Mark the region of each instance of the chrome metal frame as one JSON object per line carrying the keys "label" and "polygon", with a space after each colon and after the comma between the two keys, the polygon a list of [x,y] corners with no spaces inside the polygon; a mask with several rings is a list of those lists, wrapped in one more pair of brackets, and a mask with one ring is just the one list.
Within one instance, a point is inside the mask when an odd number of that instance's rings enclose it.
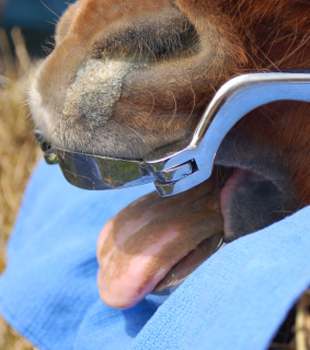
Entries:
{"label": "chrome metal frame", "polygon": [[213,167],[216,154],[221,142],[230,129],[246,114],[257,107],[273,101],[290,100],[310,102],[310,72],[267,72],[265,73],[254,73],[238,76],[228,81],[219,89],[206,109],[189,145],[184,149],[157,159],[140,160],[142,161],[106,157],[95,155],[68,151],[55,148],[42,137],[40,131],[36,130],[36,136],[44,152],[45,159],[49,163],[58,163],[66,179],[72,184],[81,188],[99,190],[105,189],[124,188],[154,182],[157,190],[161,196],[171,196],[185,191],[201,183],[210,177]]}

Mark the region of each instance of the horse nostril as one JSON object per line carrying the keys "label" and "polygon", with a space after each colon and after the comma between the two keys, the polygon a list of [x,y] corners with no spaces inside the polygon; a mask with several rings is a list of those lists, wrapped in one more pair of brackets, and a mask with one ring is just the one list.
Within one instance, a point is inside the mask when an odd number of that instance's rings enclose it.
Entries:
{"label": "horse nostril", "polygon": [[97,38],[92,46],[92,54],[93,58],[100,59],[107,57],[114,59],[119,59],[132,60],[136,62],[141,62],[154,63],[160,61],[184,57],[188,57],[194,54],[199,47],[200,41],[199,36],[193,24],[183,15],[178,12],[165,21],[162,17],[151,18],[149,22],[145,22],[134,24],[128,28],[118,30],[101,38]]}

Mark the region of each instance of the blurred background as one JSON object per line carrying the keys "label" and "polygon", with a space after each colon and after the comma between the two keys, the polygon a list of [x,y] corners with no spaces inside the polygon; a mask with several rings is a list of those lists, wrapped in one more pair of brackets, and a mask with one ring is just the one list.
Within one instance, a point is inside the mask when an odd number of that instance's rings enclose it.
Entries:
{"label": "blurred background", "polygon": [[9,32],[13,27],[18,26],[22,29],[27,45],[28,52],[32,56],[42,57],[42,45],[46,46],[54,33],[55,25],[59,18],[70,2],[74,2],[74,0],[67,1],[65,0],[0,0],[0,25]]}
{"label": "blurred background", "polygon": [[[31,121],[27,104],[27,93],[33,65],[36,61],[45,56],[53,47],[53,33],[58,19],[68,5],[68,1],[64,0],[0,0],[0,275],[3,271],[6,264],[5,247],[13,226],[16,215],[22,199],[23,192],[29,177],[35,165],[41,157],[41,152],[36,143],[33,133],[34,126]],[[31,350],[35,349],[31,344],[20,336],[0,318],[0,350]]]}

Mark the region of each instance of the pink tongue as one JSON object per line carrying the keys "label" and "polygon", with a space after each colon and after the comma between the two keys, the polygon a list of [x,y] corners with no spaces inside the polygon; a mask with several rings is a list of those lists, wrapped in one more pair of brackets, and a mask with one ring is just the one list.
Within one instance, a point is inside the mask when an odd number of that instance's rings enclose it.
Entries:
{"label": "pink tongue", "polygon": [[[203,184],[178,196],[162,199],[154,192],[134,202],[121,211],[104,226],[99,236],[97,247],[97,256],[100,268],[98,272],[98,282],[100,297],[107,305],[118,308],[128,308],[133,306],[141,300],[157,286],[159,281],[164,288],[168,282],[164,278],[174,265],[195,249],[195,256],[202,256],[201,261],[209,257],[216,248],[216,244],[212,238],[209,242],[211,252],[205,247],[197,252],[196,248],[202,242],[216,235],[222,236],[223,225],[219,202],[219,191],[212,178]],[[182,269],[178,268],[168,274],[169,282],[177,283],[193,270],[188,269],[187,264],[181,264]],[[187,259],[191,265],[197,265],[195,259]]]}
{"label": "pink tongue", "polygon": [[[105,226],[101,232],[98,244],[98,251],[100,251],[100,269],[98,272],[98,284],[101,299],[109,306],[119,308],[128,308],[133,306],[153,290],[159,281],[162,280],[171,268],[177,261],[170,261],[170,265],[158,267],[156,263],[156,258],[163,249],[176,239],[179,233],[175,230],[168,230],[153,240],[152,244],[146,246],[146,248],[139,251],[132,255],[129,253],[130,229],[128,226],[117,235],[113,235],[114,219],[113,217]],[[106,254],[101,254],[104,249]],[[136,220],[135,225],[140,224]],[[145,216],[149,216],[148,212]],[[154,265],[154,258],[156,267]]]}

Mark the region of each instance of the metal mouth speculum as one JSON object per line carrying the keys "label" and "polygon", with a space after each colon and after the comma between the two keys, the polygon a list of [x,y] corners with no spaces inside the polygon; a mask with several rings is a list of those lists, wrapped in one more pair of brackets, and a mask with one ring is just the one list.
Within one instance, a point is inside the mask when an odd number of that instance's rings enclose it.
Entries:
{"label": "metal mouth speculum", "polygon": [[252,110],[267,103],[282,100],[290,100],[310,102],[310,72],[267,72],[265,73],[254,73],[238,76],[226,82],[217,92],[207,107],[195,131],[192,139],[188,146],[180,151],[157,158],[155,153],[153,159],[143,160],[129,160],[75,152],[55,148],[43,138],[39,130],[35,132],[37,139],[41,146],[46,160],[50,164],[58,163],[66,179],[75,186],[87,189],[97,190],[123,188],[154,182],[157,190],[161,196],[169,196],[181,193],[201,183],[209,178],[213,168],[215,156],[222,141],[230,129],[245,115]]}

